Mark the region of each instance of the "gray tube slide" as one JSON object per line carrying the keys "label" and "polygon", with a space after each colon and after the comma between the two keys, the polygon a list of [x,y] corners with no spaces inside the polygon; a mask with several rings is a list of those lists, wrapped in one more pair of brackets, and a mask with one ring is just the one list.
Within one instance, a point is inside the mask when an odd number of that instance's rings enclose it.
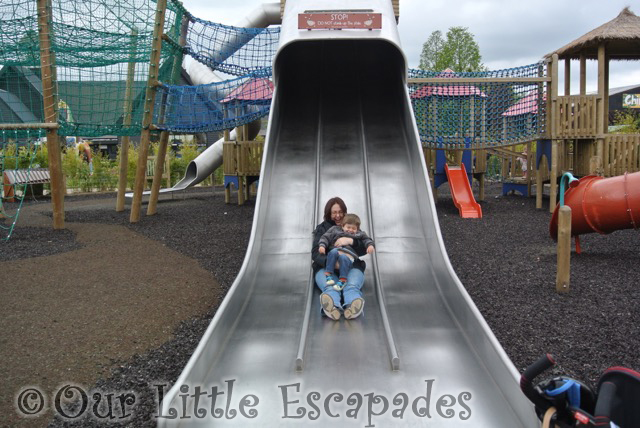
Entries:
{"label": "gray tube slide", "polygon": [[[158,420],[158,427],[191,426],[278,427],[287,426],[382,427],[539,427],[533,407],[519,389],[517,372],[452,269],[442,239],[406,84],[404,56],[394,43],[375,39],[300,40],[282,46],[275,63],[276,84],[251,236],[243,267],[182,374],[164,397]],[[346,200],[349,210],[360,215],[363,227],[376,241],[376,252],[367,258],[364,292],[366,303],[363,316],[354,320],[333,321],[321,315],[318,292],[313,284],[310,257],[313,227],[321,221],[324,201],[337,194]]]}
{"label": "gray tube slide", "polygon": [[[169,189],[161,189],[160,193],[170,191],[181,190],[199,183],[215,171],[222,163],[222,155],[224,138],[222,138],[202,152],[199,156],[189,163],[186,173],[182,180]],[[249,139],[251,140],[256,137],[260,129],[260,121],[255,121],[249,124]],[[230,140],[236,140],[236,129],[230,132]]]}

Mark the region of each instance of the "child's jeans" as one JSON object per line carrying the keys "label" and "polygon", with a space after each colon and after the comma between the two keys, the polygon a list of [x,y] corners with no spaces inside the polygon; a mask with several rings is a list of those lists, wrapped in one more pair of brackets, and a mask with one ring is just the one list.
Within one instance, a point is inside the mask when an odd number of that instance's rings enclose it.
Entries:
{"label": "child's jeans", "polygon": [[335,268],[336,262],[340,263],[339,264],[339,278],[347,278],[353,264],[353,260],[348,256],[344,254],[340,253],[339,248],[333,248],[328,254],[326,260],[326,272],[332,273]]}

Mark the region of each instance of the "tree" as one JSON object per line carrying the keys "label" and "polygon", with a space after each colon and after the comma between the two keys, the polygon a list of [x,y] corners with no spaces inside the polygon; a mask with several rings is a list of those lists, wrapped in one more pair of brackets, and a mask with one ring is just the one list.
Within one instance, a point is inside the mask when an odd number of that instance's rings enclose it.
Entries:
{"label": "tree", "polygon": [[480,49],[472,34],[464,27],[451,27],[446,34],[446,40],[443,40],[441,32],[437,30],[432,33],[428,40],[424,43],[419,66],[422,70],[437,71],[441,71],[447,68],[450,68],[457,72],[463,72],[484,71],[485,68],[481,61]]}
{"label": "tree", "polygon": [[423,45],[422,54],[421,52],[419,68],[423,70],[434,71],[439,71],[443,69],[439,63],[441,60],[444,43],[441,31],[437,30],[432,33],[427,41]]}

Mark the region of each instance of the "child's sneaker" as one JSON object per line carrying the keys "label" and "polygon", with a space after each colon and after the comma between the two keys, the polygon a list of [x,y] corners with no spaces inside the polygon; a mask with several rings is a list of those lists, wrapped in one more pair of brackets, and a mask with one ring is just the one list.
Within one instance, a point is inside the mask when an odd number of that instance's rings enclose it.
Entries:
{"label": "child's sneaker", "polygon": [[335,283],[335,281],[334,281],[331,273],[325,273],[326,277],[326,285],[329,286],[334,285]]}
{"label": "child's sneaker", "polygon": [[346,283],[346,278],[340,278],[338,282],[333,286],[334,290],[339,291],[341,291],[344,287]]}
{"label": "child's sneaker", "polygon": [[320,297],[321,304],[323,311],[325,315],[333,320],[339,320],[341,316],[341,313],[335,305],[334,306],[333,299],[328,295],[323,293]]}
{"label": "child's sneaker", "polygon": [[345,308],[344,313],[346,319],[354,319],[361,315],[363,311],[364,304],[364,300],[361,298],[355,298],[350,305]]}

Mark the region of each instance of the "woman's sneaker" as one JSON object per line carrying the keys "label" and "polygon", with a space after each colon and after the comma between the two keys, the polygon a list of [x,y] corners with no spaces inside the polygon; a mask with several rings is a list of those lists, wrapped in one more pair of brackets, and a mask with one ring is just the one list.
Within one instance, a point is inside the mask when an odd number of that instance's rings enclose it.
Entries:
{"label": "woman's sneaker", "polygon": [[344,313],[346,319],[354,319],[361,315],[363,311],[364,303],[364,299],[360,298],[356,298],[350,305],[345,308]]}
{"label": "woman's sneaker", "polygon": [[341,313],[335,305],[334,306],[333,299],[328,295],[323,293],[320,297],[321,304],[323,311],[325,315],[333,320],[339,320],[341,316]]}

